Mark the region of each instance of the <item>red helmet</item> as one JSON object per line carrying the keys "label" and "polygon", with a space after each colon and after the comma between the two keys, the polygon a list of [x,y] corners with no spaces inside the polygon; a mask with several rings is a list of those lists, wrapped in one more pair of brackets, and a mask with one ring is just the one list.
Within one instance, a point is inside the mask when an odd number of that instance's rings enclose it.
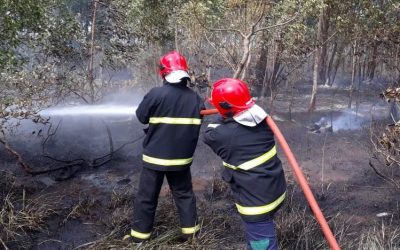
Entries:
{"label": "red helmet", "polygon": [[188,68],[187,63],[185,57],[182,56],[179,52],[175,51],[171,51],[165,55],[160,59],[159,66],[159,73],[162,78],[167,80],[168,82],[175,83],[180,82],[182,78],[189,77],[188,72],[187,74]]}
{"label": "red helmet", "polygon": [[229,78],[224,78],[214,83],[212,90],[210,102],[216,107],[221,115],[225,117],[234,115],[240,112],[248,109],[253,106],[255,102],[252,98],[249,90],[245,82],[237,79]]}

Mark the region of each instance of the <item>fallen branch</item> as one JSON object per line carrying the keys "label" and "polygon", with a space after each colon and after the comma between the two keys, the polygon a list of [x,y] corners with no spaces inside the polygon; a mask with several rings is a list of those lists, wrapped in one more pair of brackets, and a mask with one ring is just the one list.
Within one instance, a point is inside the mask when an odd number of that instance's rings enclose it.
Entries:
{"label": "fallen branch", "polygon": [[372,163],[370,159],[369,161],[369,165],[379,177],[395,186],[395,187],[400,188],[400,187],[393,179],[389,178],[384,175],[379,171],[378,170]]}
{"label": "fallen branch", "polygon": [[[140,140],[144,138],[145,134],[131,141],[124,143],[115,149],[110,128],[103,122],[105,124],[106,130],[108,136],[109,148],[109,153],[91,160],[85,160],[84,158],[80,158],[71,160],[59,159],[50,155],[44,154],[42,156],[53,161],[64,164],[63,166],[43,170],[33,171],[32,167],[28,164],[18,152],[11,147],[5,138],[4,131],[1,131],[3,138],[0,137],[0,142],[10,154],[14,156],[25,172],[33,176],[64,170],[73,169],[74,167],[78,167],[71,173],[65,177],[55,179],[59,181],[62,180],[66,180],[71,178],[79,171],[84,168],[97,168],[107,163],[111,160],[115,153],[123,149],[127,145],[135,143]],[[50,139],[51,137],[55,135],[61,123],[61,119],[55,129],[51,132],[52,126],[51,124],[47,132],[47,136],[44,141],[42,145],[42,152],[44,153],[46,148],[46,144]]]}
{"label": "fallen branch", "polygon": [[[35,171],[30,171],[30,174],[34,175],[38,175],[43,174],[54,172],[56,171],[69,169],[74,167],[79,166],[79,168],[66,178],[60,179],[63,180],[69,179],[71,178],[81,169],[85,167],[92,168],[97,168],[102,166],[110,161],[115,153],[121,150],[126,146],[130,144],[132,144],[144,138],[145,134],[131,141],[125,143],[120,146],[116,149],[107,154],[89,161],[86,160],[82,158],[72,160],[68,160],[58,159],[54,157],[47,155],[43,156],[54,161],[66,164],[66,165],[60,167],[48,169],[47,170]],[[113,147],[109,148],[113,149]]]}
{"label": "fallen branch", "polygon": [[[17,159],[17,161],[24,170],[25,172],[30,173],[32,172],[32,169],[30,165],[24,161],[23,157],[9,145],[6,139],[0,138],[0,143],[2,143],[7,151]],[[2,132],[4,136],[4,132],[2,130]]]}

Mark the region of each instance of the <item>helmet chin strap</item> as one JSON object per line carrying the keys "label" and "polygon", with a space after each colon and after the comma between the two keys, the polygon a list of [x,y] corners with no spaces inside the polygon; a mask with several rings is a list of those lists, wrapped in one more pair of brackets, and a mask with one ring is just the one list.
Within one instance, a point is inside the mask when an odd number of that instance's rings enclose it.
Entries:
{"label": "helmet chin strap", "polygon": [[220,107],[226,110],[228,110],[232,108],[232,105],[225,101],[221,102],[219,104]]}
{"label": "helmet chin strap", "polygon": [[234,116],[234,112],[230,111],[225,114],[226,118],[232,118]]}

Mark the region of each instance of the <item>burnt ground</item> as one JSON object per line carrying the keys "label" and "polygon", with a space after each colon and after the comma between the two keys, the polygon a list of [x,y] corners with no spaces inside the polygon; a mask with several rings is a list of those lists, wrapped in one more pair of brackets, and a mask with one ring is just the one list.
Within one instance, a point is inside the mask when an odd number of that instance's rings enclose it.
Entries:
{"label": "burnt ground", "polygon": [[[388,106],[377,99],[377,93],[370,91],[360,96],[358,110],[347,110],[347,91],[322,89],[317,110],[310,116],[306,111],[308,98],[301,90],[295,95],[292,116],[293,121],[288,120],[288,97],[286,93],[280,94],[274,104],[274,117],[290,145],[306,175],[319,204],[330,221],[344,249],[368,249],[368,237],[375,235],[382,236],[382,231],[386,232],[386,237],[392,237],[395,245],[399,243],[399,234],[400,216],[400,192],[374,173],[369,165],[372,158],[369,125],[371,120],[388,123]],[[33,177],[23,172],[10,155],[1,149],[1,173],[15,176],[14,186],[16,203],[21,204],[22,192],[26,197],[25,203],[39,204],[37,211],[41,208],[40,204],[50,204],[51,208],[39,222],[40,228],[23,228],[25,233],[20,232],[19,236],[9,237],[6,245],[11,249],[118,249],[130,246],[120,240],[129,227],[129,220],[132,214],[132,204],[140,170],[141,142],[128,145],[116,153],[111,161],[97,168],[85,167],[66,180],[58,181],[58,177],[68,175],[59,171]],[[156,220],[154,243],[138,247],[146,249],[244,249],[240,220],[236,213],[227,188],[219,179],[222,168],[220,161],[203,143],[199,142],[192,168],[194,189],[198,198],[199,216],[203,224],[200,241],[193,245],[176,241],[178,226],[168,187],[163,188]],[[321,236],[300,190],[293,180],[291,171],[280,152],[286,171],[290,194],[285,206],[277,216],[280,241],[282,249],[326,249]],[[87,121],[85,125],[68,126],[68,122],[75,125],[81,121],[65,121],[64,126],[57,131],[58,135],[47,142],[46,152],[59,159],[94,158],[107,152],[108,146],[104,128],[99,122]],[[28,130],[16,130],[11,143],[35,169],[53,168],[64,164],[43,158],[41,145],[43,138],[38,139],[36,133],[32,134],[31,130],[38,130],[30,126]],[[135,121],[109,122],[115,145],[120,145],[130,139],[140,137],[142,126]],[[316,133],[310,132],[309,125],[320,121],[322,117],[334,121],[334,132],[321,130]],[[350,113],[355,115],[357,122],[343,121],[342,116]],[[379,248],[379,243],[375,249],[399,249],[400,245]],[[386,213],[384,217],[377,217],[381,213]],[[358,246],[364,242],[364,248]]]}

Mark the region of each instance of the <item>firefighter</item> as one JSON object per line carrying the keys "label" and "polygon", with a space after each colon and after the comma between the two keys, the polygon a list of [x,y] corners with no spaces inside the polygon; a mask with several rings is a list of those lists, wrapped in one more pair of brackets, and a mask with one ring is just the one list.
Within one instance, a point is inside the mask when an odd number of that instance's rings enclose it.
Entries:
{"label": "firefighter", "polygon": [[153,228],[153,223],[160,191],[165,176],[166,177],[179,214],[181,230],[183,238],[187,239],[195,234],[200,229],[197,223],[196,200],[192,188],[190,168],[198,139],[202,118],[199,112],[205,108],[201,97],[186,86],[190,81],[186,59],[179,52],[173,51],[161,57],[159,64],[159,73],[164,82],[163,86],[153,88],[145,96],[136,111],[137,118],[141,123],[150,125],[145,130],[146,136],[143,142],[142,168],[137,195],[134,202],[133,226],[128,237],[135,242],[141,242],[149,239]]}
{"label": "firefighter", "polygon": [[204,142],[211,147],[214,152],[222,158],[224,169],[221,177],[230,185],[234,198],[236,207],[242,219],[246,233],[248,248],[256,250],[277,249],[277,242],[273,215],[285,199],[286,183],[281,162],[277,155],[273,133],[265,121],[267,115],[265,111],[255,103],[251,96],[247,86],[243,81],[237,79],[225,78],[214,83],[212,90],[210,101],[218,110],[221,116],[219,121],[208,125],[204,137]]}

